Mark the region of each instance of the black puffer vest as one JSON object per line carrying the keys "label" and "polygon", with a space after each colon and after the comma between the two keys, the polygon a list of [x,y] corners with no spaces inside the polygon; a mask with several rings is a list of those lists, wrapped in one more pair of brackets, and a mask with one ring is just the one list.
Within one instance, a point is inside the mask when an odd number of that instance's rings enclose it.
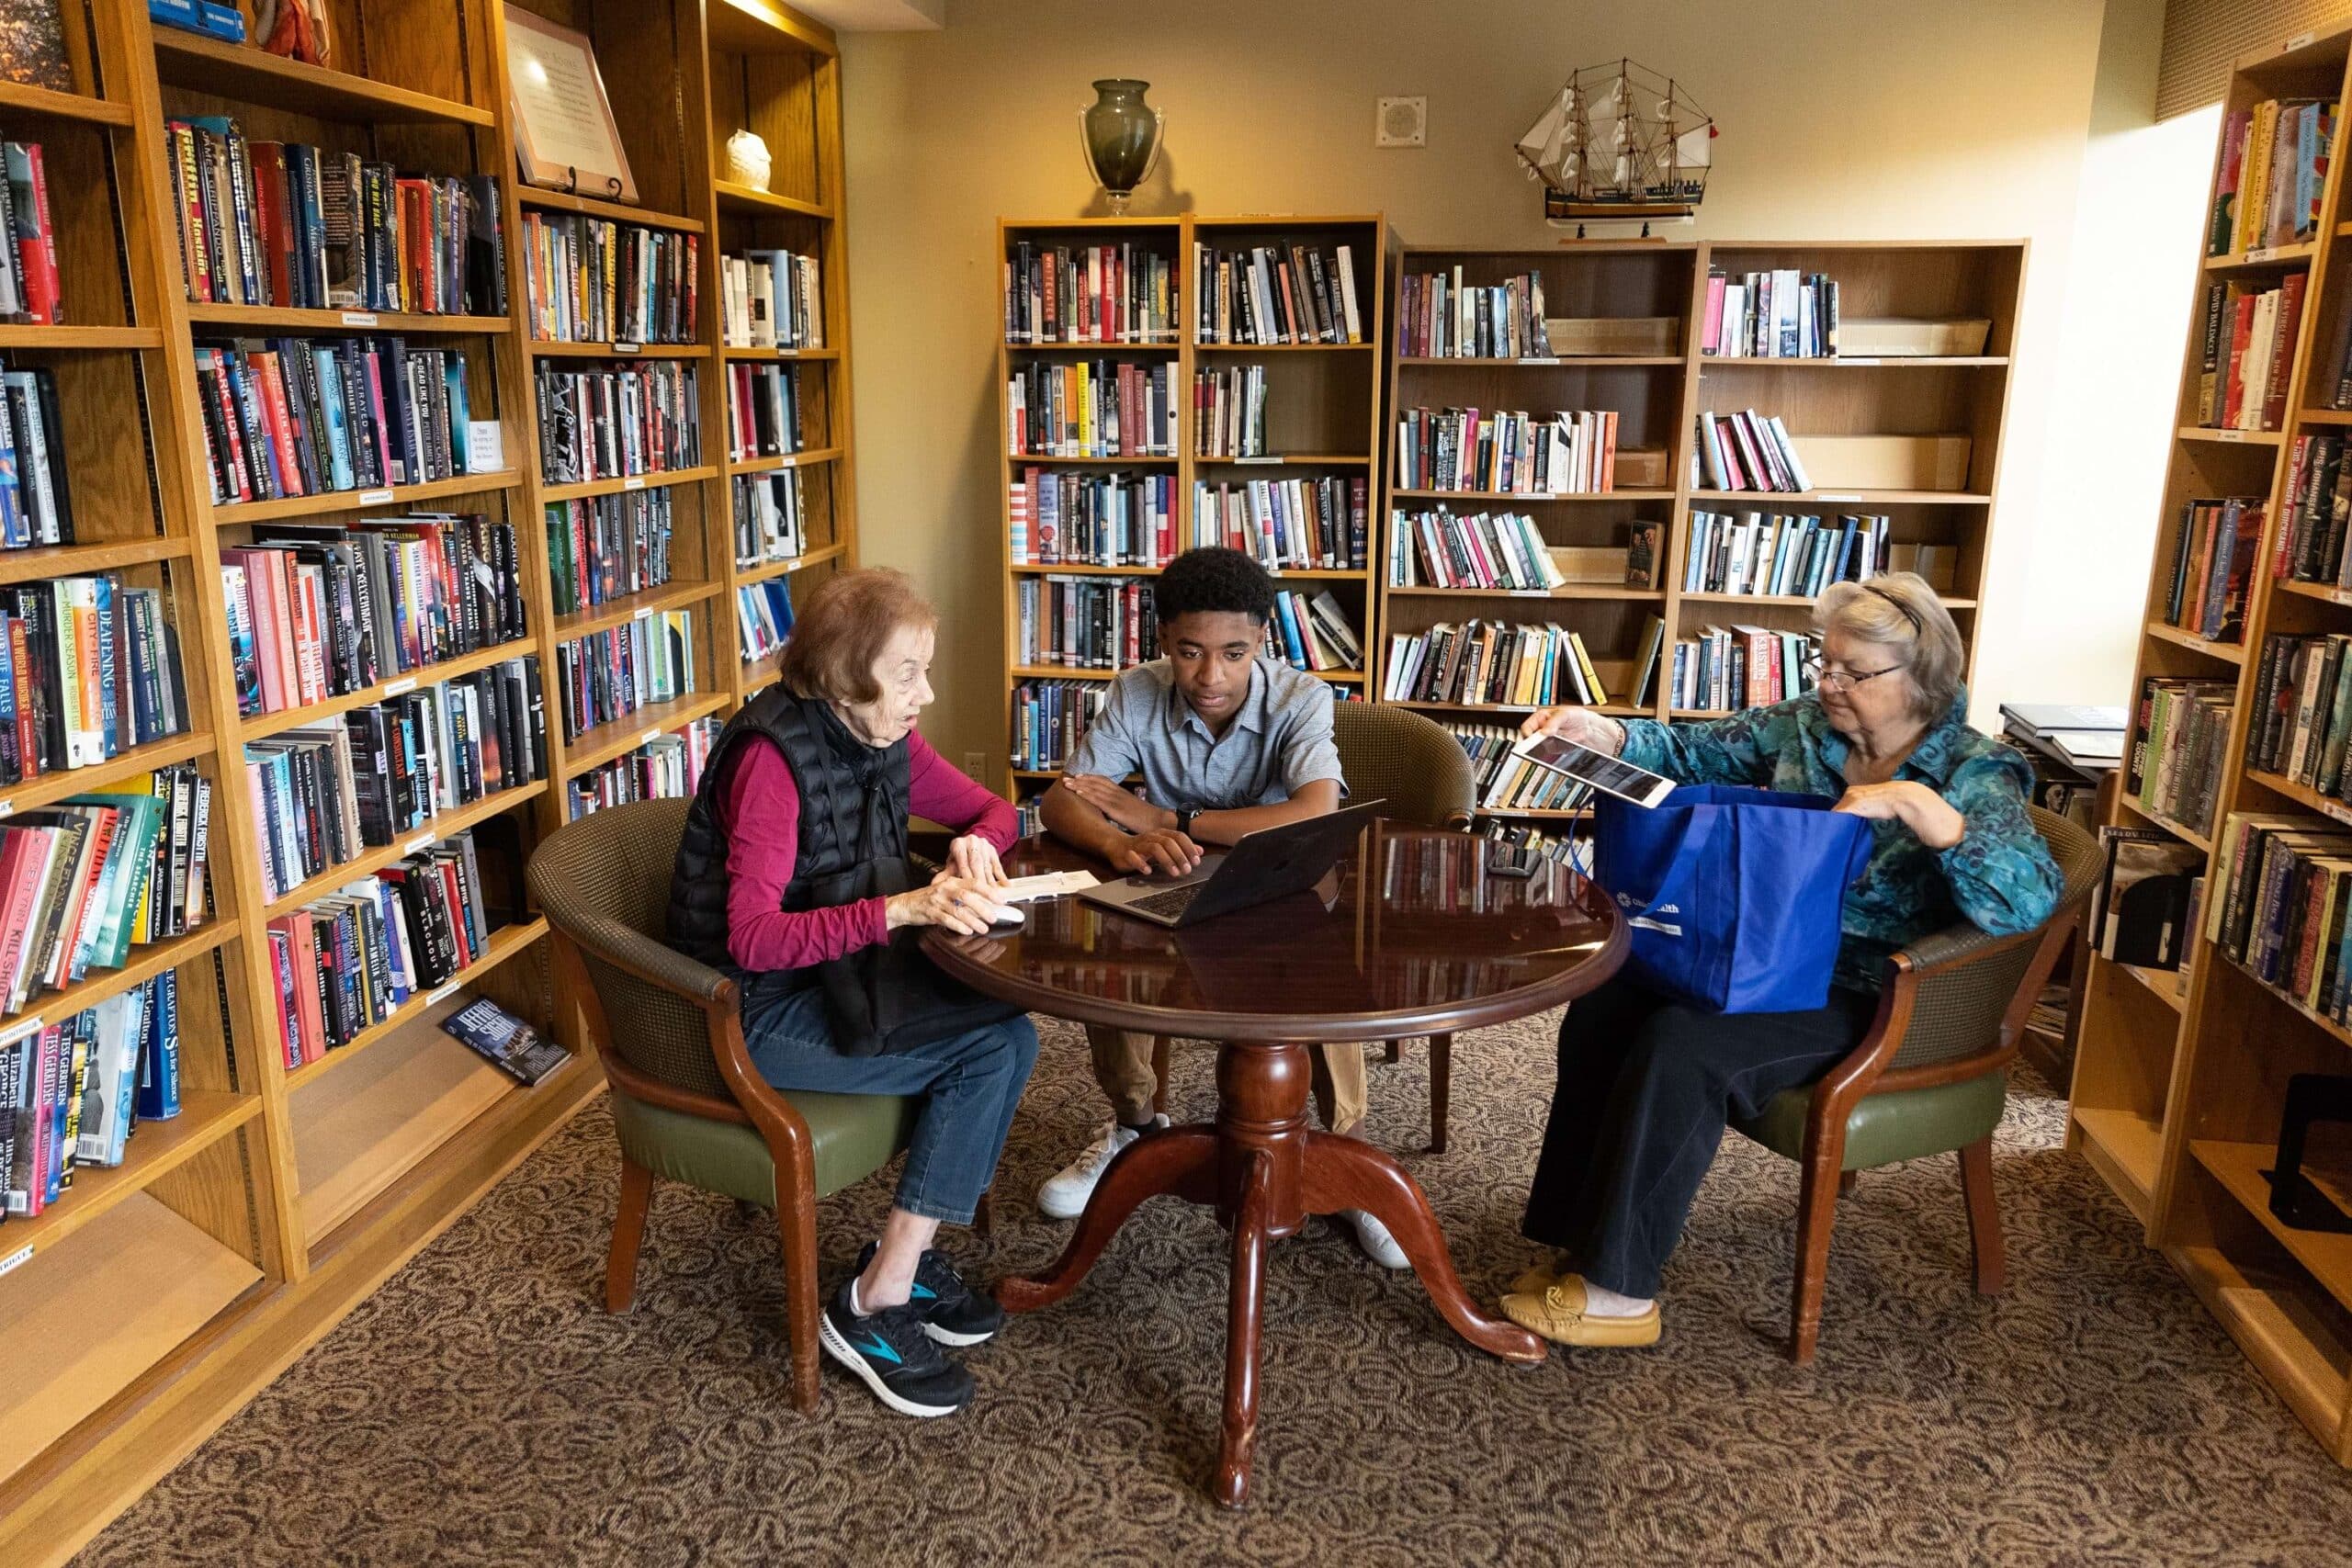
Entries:
{"label": "black puffer vest", "polygon": [[800,800],[795,870],[780,901],[783,910],[796,911],[852,902],[876,892],[868,884],[876,866],[905,857],[910,795],[909,749],[904,739],[879,751],[858,741],[821,699],[799,698],[778,683],[760,694],[729,722],[713,750],[688,815],[669,897],[669,944],[698,961],[737,974],[728,945],[728,839],[718,821],[717,796],[729,757],[751,737],[765,738],[780,750],[793,774]]}

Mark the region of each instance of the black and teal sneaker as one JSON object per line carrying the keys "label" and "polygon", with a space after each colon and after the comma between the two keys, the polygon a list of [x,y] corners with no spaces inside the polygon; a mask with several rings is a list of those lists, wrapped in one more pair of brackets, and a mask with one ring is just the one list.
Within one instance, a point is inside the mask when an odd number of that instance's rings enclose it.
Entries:
{"label": "black and teal sneaker", "polygon": [[952,1415],[969,1403],[975,1388],[970,1373],[946,1357],[933,1339],[913,1302],[859,1316],[850,1309],[851,1280],[842,1283],[820,1318],[820,1339],[828,1355],[858,1375],[887,1407],[904,1415],[926,1418]]}
{"label": "black and teal sneaker", "polygon": [[[957,1274],[946,1254],[934,1247],[922,1252],[912,1284],[910,1303],[931,1338],[948,1347],[967,1348],[987,1341],[1002,1326],[1006,1314],[988,1293],[972,1290]],[[877,1245],[869,1242],[858,1258],[854,1274],[861,1278],[874,1258]]]}

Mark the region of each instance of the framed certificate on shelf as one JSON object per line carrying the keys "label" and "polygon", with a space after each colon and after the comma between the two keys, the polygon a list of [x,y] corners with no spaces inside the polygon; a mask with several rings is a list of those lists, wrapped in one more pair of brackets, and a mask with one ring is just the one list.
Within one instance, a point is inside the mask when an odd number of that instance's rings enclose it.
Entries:
{"label": "framed certificate on shelf", "polygon": [[639,197],[589,37],[515,7],[506,8],[507,65],[520,177],[526,184],[628,203]]}

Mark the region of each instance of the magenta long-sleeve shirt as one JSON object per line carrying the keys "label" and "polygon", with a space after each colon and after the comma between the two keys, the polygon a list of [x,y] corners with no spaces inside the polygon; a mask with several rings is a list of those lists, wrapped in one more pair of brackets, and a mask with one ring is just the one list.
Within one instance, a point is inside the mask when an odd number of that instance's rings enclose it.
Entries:
{"label": "magenta long-sleeve shirt", "polygon": [[[749,972],[798,968],[827,961],[885,940],[888,931],[884,899],[880,897],[823,908],[786,913],[778,906],[796,865],[800,804],[796,782],[780,750],[756,735],[738,747],[718,786],[718,817],[729,841],[729,950],[735,963]],[[1002,852],[1017,836],[1017,818],[1012,806],[946,762],[918,733],[908,737],[911,812],[958,832],[978,834]]]}

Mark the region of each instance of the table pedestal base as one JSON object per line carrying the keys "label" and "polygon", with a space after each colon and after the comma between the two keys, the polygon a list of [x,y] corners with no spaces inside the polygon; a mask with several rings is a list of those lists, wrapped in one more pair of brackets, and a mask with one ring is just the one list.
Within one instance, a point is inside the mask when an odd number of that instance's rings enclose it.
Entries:
{"label": "table pedestal base", "polygon": [[1105,1169],[1061,1258],[1042,1275],[1003,1280],[996,1293],[1008,1312],[1027,1312],[1052,1304],[1076,1289],[1123,1223],[1148,1198],[1168,1193],[1215,1208],[1232,1234],[1226,1389],[1216,1495],[1221,1505],[1238,1508],[1247,1500],[1257,1426],[1257,1364],[1264,1266],[1271,1243],[1299,1231],[1306,1216],[1352,1209],[1367,1210],[1389,1228],[1442,1314],[1471,1344],[1506,1359],[1535,1363],[1546,1354],[1537,1336],[1481,1313],[1469,1300],[1452,1265],[1442,1232],[1421,1190],[1393,1156],[1354,1138],[1311,1131],[1306,1125],[1309,1072],[1307,1047],[1298,1044],[1227,1043],[1220,1048],[1217,1074],[1219,1105],[1216,1122],[1174,1128],[1131,1142]]}

